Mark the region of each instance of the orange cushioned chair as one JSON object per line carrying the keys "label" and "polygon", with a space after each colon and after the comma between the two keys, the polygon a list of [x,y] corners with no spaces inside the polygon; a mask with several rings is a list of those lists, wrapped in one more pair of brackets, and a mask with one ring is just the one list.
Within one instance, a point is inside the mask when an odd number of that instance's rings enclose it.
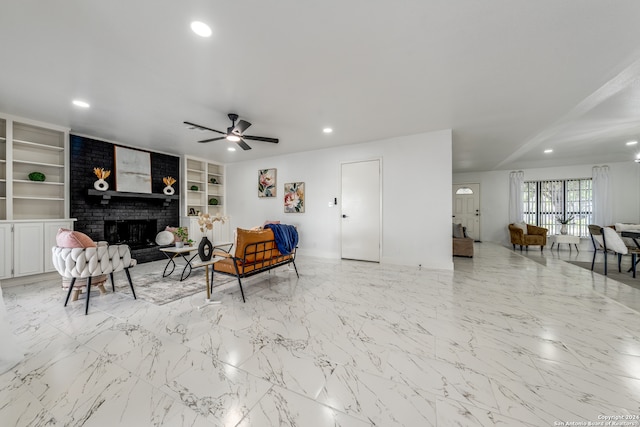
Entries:
{"label": "orange cushioned chair", "polygon": [[293,264],[297,276],[298,275],[297,268],[295,264],[295,248],[290,254],[284,255],[279,251],[276,245],[273,231],[271,229],[247,230],[238,228],[236,232],[237,236],[234,255],[217,251],[213,253],[217,256],[225,258],[213,264],[213,272],[236,277],[239,284],[243,300],[245,300],[241,279],[247,277],[281,266],[289,264]]}

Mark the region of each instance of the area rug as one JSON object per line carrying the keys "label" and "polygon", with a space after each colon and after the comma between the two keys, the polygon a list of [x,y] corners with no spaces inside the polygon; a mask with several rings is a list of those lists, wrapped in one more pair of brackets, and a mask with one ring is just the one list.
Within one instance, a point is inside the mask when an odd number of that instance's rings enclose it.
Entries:
{"label": "area rug", "polygon": [[[132,279],[137,298],[158,305],[163,305],[195,294],[201,292],[206,292],[205,268],[198,268],[193,270],[189,276],[184,280],[180,282],[180,272],[175,272],[171,275],[167,277],[162,278],[162,272],[140,275],[136,275],[134,269],[131,270]],[[131,294],[131,290],[125,275],[119,273],[116,278],[116,291]],[[236,279],[232,277],[220,275],[214,275],[214,281],[213,285],[214,289]]]}
{"label": "area rug", "polygon": [[[632,273],[626,271],[629,267],[629,263],[623,263],[621,274],[618,271],[617,261],[608,263],[607,278],[618,281],[636,289],[640,289],[640,266],[639,264],[638,269],[635,280],[632,276]],[[564,261],[566,262],[591,271],[591,262],[571,261]],[[593,274],[599,274],[604,276],[604,263],[600,262],[601,263],[595,262]]]}

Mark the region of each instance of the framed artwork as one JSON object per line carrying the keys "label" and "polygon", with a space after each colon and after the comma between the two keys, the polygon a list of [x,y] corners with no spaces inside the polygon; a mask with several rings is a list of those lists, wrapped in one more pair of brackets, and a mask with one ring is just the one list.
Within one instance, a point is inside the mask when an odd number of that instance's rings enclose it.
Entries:
{"label": "framed artwork", "polygon": [[276,197],[276,175],[277,169],[273,168],[274,169],[265,169],[259,170],[258,191],[258,197]]}
{"label": "framed artwork", "polygon": [[305,197],[305,186],[304,182],[298,182],[294,183],[284,183],[284,213],[304,213],[305,209],[305,203],[304,205]]}
{"label": "framed artwork", "polygon": [[116,191],[127,192],[148,193],[152,193],[151,172],[151,160],[149,152],[142,151],[119,146],[114,146]]}

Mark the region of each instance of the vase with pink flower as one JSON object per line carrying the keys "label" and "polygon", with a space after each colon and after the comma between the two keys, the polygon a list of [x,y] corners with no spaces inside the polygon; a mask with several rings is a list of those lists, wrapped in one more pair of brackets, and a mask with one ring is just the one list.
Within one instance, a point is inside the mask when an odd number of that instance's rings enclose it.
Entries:
{"label": "vase with pink flower", "polygon": [[213,243],[208,237],[208,232],[213,230],[214,223],[217,222],[225,223],[228,218],[218,214],[212,216],[208,213],[198,213],[198,223],[200,230],[203,234],[203,236],[198,246],[198,255],[202,261],[208,261],[212,258],[213,248]]}

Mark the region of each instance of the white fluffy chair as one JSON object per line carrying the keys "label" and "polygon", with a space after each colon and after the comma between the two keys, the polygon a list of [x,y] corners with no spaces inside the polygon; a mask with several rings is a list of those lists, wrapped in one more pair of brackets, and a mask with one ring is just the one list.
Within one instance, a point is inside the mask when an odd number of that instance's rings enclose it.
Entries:
{"label": "white fluffy chair", "polygon": [[113,291],[115,292],[113,273],[119,271],[124,270],[130,285],[135,300],[136,297],[130,274],[129,269],[137,264],[136,260],[131,258],[130,249],[128,245],[110,245],[104,246],[81,248],[64,248],[56,246],[52,248],[52,258],[54,266],[61,276],[72,279],[64,305],[66,306],[74,286],[76,279],[83,278],[87,278],[87,292],[85,314],[87,314],[88,310],[91,285],[91,277],[107,274],[111,275],[110,276]]}

